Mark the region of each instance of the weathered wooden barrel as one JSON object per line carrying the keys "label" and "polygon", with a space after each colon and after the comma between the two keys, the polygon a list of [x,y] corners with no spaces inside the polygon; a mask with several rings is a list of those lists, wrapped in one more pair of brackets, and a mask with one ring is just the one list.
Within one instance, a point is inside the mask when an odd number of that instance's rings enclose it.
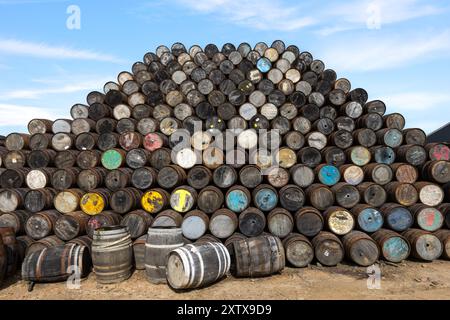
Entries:
{"label": "weathered wooden barrel", "polygon": [[279,190],[279,195],[280,203],[283,208],[292,212],[296,211],[303,207],[306,201],[306,196],[303,190],[299,186],[293,185],[286,185]]}
{"label": "weathered wooden barrel", "polygon": [[16,238],[19,249],[19,254],[20,258],[19,261],[23,261],[25,257],[28,246],[35,242],[35,240],[30,237],[26,235],[24,235]]}
{"label": "weathered wooden barrel", "polygon": [[380,207],[380,211],[383,215],[385,225],[390,229],[399,232],[406,230],[412,226],[414,222],[411,212],[405,207],[399,204],[395,203],[386,203]]}
{"label": "weathered wooden barrel", "polygon": [[80,209],[80,201],[84,193],[81,189],[68,189],[59,193],[58,193],[54,199],[54,207],[60,212],[64,214],[76,211]]}
{"label": "weathered wooden barrel", "polygon": [[346,156],[345,152],[341,149],[337,147],[333,146],[329,146],[320,151],[324,160],[326,164],[332,165],[336,167],[339,167],[345,164],[346,160]]}
{"label": "weathered wooden barrel", "polygon": [[342,240],[347,258],[352,261],[358,265],[366,267],[372,265],[378,260],[379,256],[379,251],[377,243],[370,237],[366,233],[359,231],[352,231],[344,236]]}
{"label": "weathered wooden barrel", "polygon": [[46,133],[36,133],[32,135],[31,135],[29,144],[30,150],[48,150],[51,146],[51,142],[53,135],[54,134]]}
{"label": "weathered wooden barrel", "polygon": [[398,182],[391,182],[384,186],[388,196],[388,199],[394,202],[396,202],[402,205],[406,206],[410,206],[416,203],[419,199],[418,190],[411,184],[402,183]]}
{"label": "weathered wooden barrel", "polygon": [[321,211],[326,209],[334,204],[335,200],[334,193],[326,186],[322,184],[313,184],[306,189],[306,194],[309,202],[312,206]]}
{"label": "weathered wooden barrel", "polygon": [[236,170],[233,166],[229,165],[221,165],[214,170],[212,177],[214,183],[217,187],[225,189],[230,187],[236,184],[236,182],[238,179],[238,174]]}
{"label": "weathered wooden barrel", "polygon": [[424,204],[430,206],[438,206],[443,202],[444,198],[444,191],[440,186],[433,183],[422,181],[424,182],[418,182],[414,183],[414,187],[417,189],[418,195],[419,200]]}
{"label": "weathered wooden barrel", "polygon": [[120,224],[122,226],[126,226],[130,233],[132,239],[136,239],[147,233],[148,228],[153,224],[153,217],[147,212],[141,209],[130,212],[125,215]]}
{"label": "weathered wooden barrel", "polygon": [[77,167],[84,169],[94,168],[98,167],[100,162],[101,156],[101,151],[97,150],[84,150],[79,153],[77,157],[76,164],[77,162]]}
{"label": "weathered wooden barrel", "polygon": [[33,214],[27,221],[25,225],[25,230],[28,236],[36,240],[44,238],[52,234],[57,220],[62,216],[57,210],[48,210],[37,213]]}
{"label": "weathered wooden barrel", "polygon": [[300,163],[306,165],[311,168],[314,168],[321,163],[322,159],[322,156],[320,151],[315,148],[309,147],[304,147],[297,153],[297,157]]}
{"label": "weathered wooden barrel", "polygon": [[270,185],[276,188],[281,188],[285,186],[289,183],[290,177],[289,172],[287,169],[280,167],[272,167],[274,168],[269,168],[265,173],[266,177],[267,175],[267,180]]}
{"label": "weathered wooden barrel", "polygon": [[449,229],[450,229],[450,204],[448,203],[444,203],[437,207],[438,210],[443,214],[445,222],[446,227]]}
{"label": "weathered wooden barrel", "polygon": [[253,190],[252,194],[253,200],[254,205],[259,209],[266,212],[270,211],[276,207],[278,203],[278,194],[275,188],[269,185],[265,184],[261,184]]}
{"label": "weathered wooden barrel", "polygon": [[173,210],[169,209],[161,212],[157,214],[152,224],[152,227],[181,227],[183,219],[183,216],[179,213]]}
{"label": "weathered wooden barrel", "polygon": [[32,215],[32,213],[28,211],[24,210],[17,210],[15,211],[1,214],[0,217],[0,226],[3,227],[9,227],[13,228],[15,235],[20,235],[25,233],[25,226],[26,222]]}
{"label": "weathered wooden barrel", "polygon": [[45,188],[51,184],[51,178],[53,174],[56,170],[55,168],[43,168],[39,169],[32,170],[27,174],[26,179],[26,184],[29,188],[33,190]]}
{"label": "weathered wooden barrel", "polygon": [[133,242],[133,249],[134,265],[136,270],[145,270],[145,246],[147,238],[147,235],[142,235]]}
{"label": "weathered wooden barrel", "polygon": [[381,229],[370,235],[377,243],[380,249],[380,256],[387,261],[395,263],[399,263],[408,258],[410,251],[410,246],[406,238],[399,234],[394,231],[386,229]]}
{"label": "weathered wooden barrel", "polygon": [[239,229],[241,233],[249,237],[259,236],[264,230],[267,222],[265,215],[257,208],[250,207],[245,210],[239,215]]}
{"label": "weathered wooden barrel", "polygon": [[105,211],[101,213],[90,218],[86,227],[86,232],[89,237],[92,238],[96,229],[103,227],[107,227],[120,225],[120,224],[122,220],[122,216],[114,212],[110,211]]}
{"label": "weathered wooden barrel", "polygon": [[350,210],[353,215],[355,219],[356,225],[359,230],[370,233],[375,232],[383,227],[384,221],[382,213],[377,209],[369,205],[365,204],[358,204]]}
{"label": "weathered wooden barrel", "polygon": [[415,224],[415,226],[421,229],[426,231],[433,232],[441,228],[444,222],[444,217],[442,213],[436,208],[432,207],[422,204],[417,204],[408,208],[413,216]]}
{"label": "weathered wooden barrel", "polygon": [[56,236],[62,240],[67,241],[71,240],[75,238],[86,234],[86,230],[88,222],[91,217],[83,212],[81,211],[75,211],[64,215],[59,217],[56,221],[54,227],[54,232]]}
{"label": "weathered wooden barrel", "polygon": [[339,169],[342,177],[344,181],[351,185],[359,185],[364,179],[364,172],[362,168],[358,166],[351,164],[345,164],[347,165],[342,165]]}
{"label": "weathered wooden barrel", "polygon": [[341,241],[337,236],[330,232],[322,231],[312,239],[311,242],[314,248],[315,256],[318,262],[323,265],[328,266],[335,266],[343,260],[344,256],[344,249],[343,245]]}
{"label": "weathered wooden barrel", "polygon": [[310,241],[304,236],[300,234],[294,233],[290,233],[282,242],[285,250],[286,260],[293,266],[297,268],[301,268],[306,267],[311,263],[314,258],[314,250],[312,245]]}
{"label": "weathered wooden barrel", "polygon": [[165,228],[161,227],[153,227],[148,229],[148,232],[145,247],[145,267],[147,278],[150,282],[158,284],[161,283],[166,283],[166,267],[169,253],[173,250],[183,246],[184,244],[181,228],[175,228],[169,227]]}
{"label": "weathered wooden barrel", "polygon": [[77,168],[68,168],[64,169],[60,169],[54,172],[52,176],[51,184],[53,188],[59,191],[62,191],[75,187],[77,182],[77,177],[81,171],[81,169]]}
{"label": "weathered wooden barrel", "polygon": [[405,145],[398,147],[396,150],[396,156],[399,162],[405,162],[414,166],[419,166],[424,164],[427,160],[428,155],[427,154],[426,150],[421,146],[417,145]]}
{"label": "weathered wooden barrel", "polygon": [[105,284],[117,283],[127,279],[131,276],[133,253],[131,237],[126,227],[118,226],[113,226],[109,227],[102,227],[94,231],[92,246],[92,260],[97,283]]}
{"label": "weathered wooden barrel", "polygon": [[296,228],[298,232],[308,237],[312,237],[318,234],[323,228],[324,221],[322,215],[320,211],[312,207],[304,207],[296,212],[294,216]]}
{"label": "weathered wooden barrel", "polygon": [[88,249],[83,246],[75,244],[66,244],[43,249],[43,250],[30,253],[26,257],[22,265],[22,279],[26,281],[35,282],[44,282],[44,283],[65,281],[74,273],[81,278],[85,278],[91,270],[92,264],[90,255]]}
{"label": "weathered wooden barrel", "polygon": [[436,237],[438,237],[442,244],[443,248],[442,256],[441,257],[447,260],[450,260],[450,230],[442,229],[440,230],[438,230],[433,233]]}
{"label": "weathered wooden barrel", "polygon": [[292,231],[294,227],[294,219],[289,211],[285,209],[279,208],[275,208],[268,214],[267,219],[268,230],[269,230],[271,234],[280,238],[284,238],[289,235]]}
{"label": "weathered wooden barrel", "polygon": [[6,265],[5,276],[10,276],[14,275],[21,262],[20,259],[20,247],[17,241],[13,228],[9,227],[0,227],[0,238],[2,239],[2,243],[5,249],[6,253]]}
{"label": "weathered wooden barrel", "polygon": [[15,133],[11,133],[6,137],[5,144],[6,148],[11,151],[18,151],[24,149],[28,149],[29,145],[29,140],[30,136],[29,134]]}
{"label": "weathered wooden barrel", "polygon": [[232,186],[227,192],[225,198],[225,202],[227,207],[231,210],[237,213],[241,212],[248,208],[251,202],[251,195],[250,191],[246,188],[241,186]]}
{"label": "weathered wooden barrel", "polygon": [[432,261],[438,259],[442,255],[443,251],[443,246],[441,242],[437,236],[429,232],[423,230],[417,229],[410,229],[403,232],[401,235],[407,239],[411,246],[411,256],[417,259],[428,261]]}
{"label": "weathered wooden barrel", "polygon": [[379,144],[387,146],[392,148],[396,148],[400,146],[402,144],[403,140],[403,136],[400,130],[399,130],[395,128],[387,128],[377,131],[376,133],[378,141]]}
{"label": "weathered wooden barrel", "polygon": [[79,154],[79,151],[75,150],[67,150],[63,151],[59,151],[54,160],[55,167],[60,169],[71,168],[75,166],[76,162],[77,155]]}
{"label": "weathered wooden barrel", "polygon": [[191,210],[184,216],[183,221],[181,226],[184,237],[190,240],[197,240],[202,236],[208,231],[209,223],[209,217],[203,211],[199,210]]}
{"label": "weathered wooden barrel", "polygon": [[201,243],[213,242],[222,243],[222,241],[218,238],[212,235],[212,234],[207,233],[205,234],[194,242],[186,238],[184,238],[185,242],[185,244],[190,243],[200,244]]}
{"label": "weathered wooden barrel", "polygon": [[24,184],[26,177],[26,176],[30,170],[29,168],[22,168],[18,169],[4,169],[4,170],[0,175],[0,187],[4,189],[11,188],[20,188],[25,185]]}
{"label": "weathered wooden barrel", "polygon": [[358,190],[355,186],[348,184],[344,182],[340,182],[335,185],[331,188],[335,195],[336,203],[340,206],[348,209],[352,208],[360,202],[360,194]]}
{"label": "weathered wooden barrel", "polygon": [[3,283],[3,281],[6,275],[6,273],[8,266],[8,257],[6,248],[3,243],[3,239],[2,241],[0,237],[0,287]]}
{"label": "weathered wooden barrel", "polygon": [[86,247],[90,254],[91,254],[92,240],[92,238],[87,235],[85,235],[73,239],[67,242],[68,243],[66,244],[73,243]]}
{"label": "weathered wooden barrel", "polygon": [[450,161],[450,147],[444,144],[440,143],[433,143],[425,145],[425,148],[428,153],[429,159],[432,161],[439,161],[441,160],[446,161]]}
{"label": "weathered wooden barrel", "polygon": [[206,187],[211,183],[212,179],[212,174],[211,170],[204,166],[198,165],[190,169],[187,175],[187,183],[192,187],[198,190],[198,189],[202,189]]}
{"label": "weathered wooden barrel", "polygon": [[211,217],[209,221],[209,229],[212,234],[216,237],[221,239],[225,239],[231,237],[238,227],[239,222],[236,214],[232,211],[225,208],[223,208],[216,211]]}
{"label": "weathered wooden barrel", "polygon": [[104,152],[103,153],[101,157],[101,162],[103,166],[104,167],[109,170],[113,170],[123,166],[125,164],[125,160],[126,154],[124,150],[115,148],[116,149],[111,149]]}
{"label": "weathered wooden barrel", "polygon": [[77,178],[77,186],[81,189],[87,192],[91,192],[93,190],[98,188],[103,185],[105,179],[108,171],[106,169],[98,167],[99,168],[94,168],[83,170],[80,172]]}
{"label": "weathered wooden barrel", "polygon": [[147,165],[149,161],[150,152],[144,149],[140,148],[136,148],[129,151],[126,156],[126,162],[127,166],[133,169],[136,169],[141,168]]}
{"label": "weathered wooden barrel", "polygon": [[428,181],[431,181],[440,184],[444,184],[450,182],[450,161],[429,161],[424,164],[421,170],[422,177]]}
{"label": "weathered wooden barrel", "polygon": [[365,175],[366,181],[372,181],[380,185],[385,185],[390,182],[391,182],[393,178],[393,174],[392,170],[388,165],[384,164],[382,164],[372,163],[372,164],[365,165],[363,170]]}
{"label": "weathered wooden barrel", "polygon": [[269,234],[268,236],[261,236],[232,242],[232,247],[230,251],[231,263],[230,271],[233,276],[238,277],[253,277],[268,276],[275,273],[281,272],[285,266],[285,253],[283,245],[280,239]]}
{"label": "weathered wooden barrel", "polygon": [[315,168],[315,172],[318,178],[318,182],[328,186],[332,186],[339,182],[339,181],[341,177],[339,170],[334,166],[325,164],[322,164]]}
{"label": "weathered wooden barrel", "polygon": [[29,152],[22,150],[24,151],[10,151],[5,154],[2,158],[3,166],[8,169],[19,169],[25,167],[26,161],[26,157],[28,153]]}
{"label": "weathered wooden barrel", "polygon": [[414,145],[425,146],[426,142],[426,134],[422,129],[414,128],[409,128],[411,129],[407,129],[403,130],[404,140],[407,145]]}
{"label": "weathered wooden barrel", "polygon": [[413,166],[408,164],[402,163],[395,163],[390,165],[393,171],[396,181],[403,183],[408,183],[412,184],[416,182],[418,180],[419,174],[418,169]]}
{"label": "weathered wooden barrel", "polygon": [[232,242],[242,240],[247,238],[246,236],[238,232],[235,232],[225,240],[224,244],[230,252],[231,249],[232,251]]}
{"label": "weathered wooden barrel", "polygon": [[160,170],[166,166],[169,166],[171,163],[171,149],[167,148],[161,148],[151,152],[149,162],[150,160],[150,165],[157,170]]}
{"label": "weathered wooden barrel", "polygon": [[39,240],[32,243],[27,247],[25,255],[26,256],[34,252],[40,251],[46,248],[48,248],[60,245],[64,245],[64,241],[60,239],[56,236],[52,235]]}
{"label": "weathered wooden barrel", "polygon": [[137,208],[141,200],[142,195],[142,191],[138,189],[129,187],[130,188],[124,188],[116,191],[112,194],[110,202],[111,209],[116,212],[120,214],[125,214]]}
{"label": "weathered wooden barrel", "polygon": [[107,189],[101,188],[103,189],[95,189],[90,192],[83,195],[80,201],[80,207],[83,212],[89,215],[96,215],[102,212],[109,207],[111,198],[111,192]]}
{"label": "weathered wooden barrel", "polygon": [[384,188],[377,184],[370,182],[365,182],[358,185],[357,188],[360,193],[360,199],[365,203],[374,207],[380,207],[386,202],[387,198],[387,194]]}
{"label": "weathered wooden barrel", "polygon": [[159,186],[166,189],[170,189],[180,185],[183,184],[187,177],[185,172],[184,169],[177,165],[169,165],[159,170],[157,177],[157,181]]}
{"label": "weathered wooden barrel", "polygon": [[358,166],[364,166],[368,164],[370,162],[371,158],[371,153],[367,148],[360,146],[353,146],[346,150],[347,159],[351,161],[351,163],[352,163]]}
{"label": "weathered wooden barrel", "polygon": [[262,178],[261,171],[257,166],[253,165],[245,165],[240,169],[239,174],[239,180],[244,187],[249,188],[254,188],[261,184],[263,179]]}
{"label": "weathered wooden barrel", "polygon": [[28,123],[27,128],[30,134],[42,133],[42,134],[46,133],[50,133],[52,131],[52,127],[53,121],[45,119],[33,119]]}
{"label": "weathered wooden barrel", "polygon": [[129,186],[131,182],[131,177],[134,171],[132,169],[128,168],[120,168],[115,170],[109,171],[105,178],[105,187],[112,191],[117,191],[121,189],[125,188]]}
{"label": "weathered wooden barrel", "polygon": [[24,208],[33,213],[39,212],[45,209],[51,209],[53,206],[53,200],[57,193],[55,189],[49,188],[42,189],[30,190],[26,195],[24,201]]}
{"label": "weathered wooden barrel", "polygon": [[57,153],[56,151],[48,149],[44,150],[35,150],[30,152],[27,156],[27,162],[28,166],[32,169],[37,169],[47,167],[52,167],[53,165],[53,161]]}
{"label": "weathered wooden barrel", "polygon": [[[294,183],[300,187],[305,188],[309,187],[314,182],[315,176],[314,171],[309,167],[305,165],[300,164],[296,164],[298,165],[295,165],[289,169],[291,178]],[[262,181],[262,176],[261,179]]]}
{"label": "weathered wooden barrel", "polygon": [[8,189],[0,190],[0,212],[12,212],[23,207],[24,199],[26,195],[30,189],[22,188],[15,189]]}
{"label": "weathered wooden barrel", "polygon": [[143,190],[151,188],[155,183],[156,185],[157,177],[157,171],[153,168],[147,167],[143,167],[135,170],[133,172],[131,176],[131,185],[136,188]]}
{"label": "weathered wooden barrel", "polygon": [[197,288],[202,287],[217,281],[225,276],[230,269],[230,254],[224,245],[220,243],[210,242],[198,244],[189,244],[183,247],[178,248],[169,253],[166,272],[167,282],[171,288],[176,290]]}
{"label": "weathered wooden barrel", "polygon": [[170,205],[175,211],[183,213],[187,212],[193,208],[196,204],[198,195],[195,189],[189,186],[180,186],[173,190],[170,196]]}
{"label": "weathered wooden barrel", "polygon": [[213,213],[222,207],[224,200],[224,196],[221,190],[214,186],[207,186],[200,191],[198,197],[197,201],[199,209],[208,214]]}
{"label": "weathered wooden barrel", "polygon": [[335,206],[331,206],[323,212],[324,221],[324,225],[326,226],[328,230],[338,235],[343,235],[347,234],[353,230],[355,225],[355,221],[351,213],[344,208]]}

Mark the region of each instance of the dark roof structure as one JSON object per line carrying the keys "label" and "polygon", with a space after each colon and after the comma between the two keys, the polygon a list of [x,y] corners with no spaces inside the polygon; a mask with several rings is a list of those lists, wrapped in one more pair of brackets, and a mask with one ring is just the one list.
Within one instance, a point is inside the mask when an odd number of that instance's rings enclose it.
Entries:
{"label": "dark roof structure", "polygon": [[445,125],[431,133],[427,136],[427,141],[428,143],[432,143],[445,142],[450,143],[450,122]]}

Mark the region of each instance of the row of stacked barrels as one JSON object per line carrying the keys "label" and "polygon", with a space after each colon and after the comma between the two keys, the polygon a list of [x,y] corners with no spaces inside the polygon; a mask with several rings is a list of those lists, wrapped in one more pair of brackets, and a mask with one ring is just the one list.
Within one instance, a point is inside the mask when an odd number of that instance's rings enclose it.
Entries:
{"label": "row of stacked barrels", "polygon": [[[77,104],[71,108],[72,119],[34,119],[28,125],[29,134],[12,133],[0,144],[0,224],[11,228],[23,253],[18,257],[33,256],[36,263],[41,253],[56,248],[73,259],[74,251],[86,257],[110,248],[102,242],[116,239],[124,258],[129,257],[129,243],[133,240],[137,269],[145,267],[146,232],[150,228],[180,228],[184,243],[205,241],[229,244],[236,240],[245,242],[229,252],[232,262],[237,256],[248,262],[249,241],[266,233],[284,241],[270,240],[271,247],[285,248],[287,260],[294,266],[307,266],[314,257],[323,265],[336,265],[346,256],[359,265],[367,265],[380,257],[397,263],[409,256],[431,261],[445,254],[449,223],[449,209],[450,149],[446,144],[426,144],[426,135],[421,129],[405,129],[405,119],[399,113],[387,114],[383,101],[368,101],[368,93],[362,88],[352,89],[350,81],[342,78],[310,54],[276,40],[270,47],[260,42],[253,49],[245,43],[236,47],[226,43],[220,51],[215,45],[193,46],[188,50],[178,43],[169,48],[162,46],[133,65],[132,72],[120,72],[117,81],[105,84],[103,93],[93,91],[87,97],[87,105]],[[231,137],[217,138],[226,129],[231,129]],[[70,250],[60,248],[70,242]],[[225,152],[218,145],[226,145]]]}

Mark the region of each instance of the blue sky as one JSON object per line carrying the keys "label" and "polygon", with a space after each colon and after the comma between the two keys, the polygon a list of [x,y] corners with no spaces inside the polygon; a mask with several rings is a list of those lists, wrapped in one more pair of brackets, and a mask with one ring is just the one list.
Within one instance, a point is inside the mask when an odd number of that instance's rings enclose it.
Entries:
{"label": "blue sky", "polygon": [[[120,71],[131,69],[132,63],[141,59],[146,52],[154,51],[159,44],[170,45],[175,42],[182,42],[187,46],[198,45],[248,42],[253,45],[260,41],[270,44],[277,39],[299,46],[302,50],[311,52],[315,58],[323,60],[327,67],[335,69],[340,77],[346,77],[351,80],[353,87],[364,87],[369,93],[370,99],[382,99],[388,104],[388,112],[399,112],[405,115],[408,127],[419,127],[429,132],[450,121],[450,5],[448,1],[392,0],[303,1],[273,0],[248,1],[244,0],[178,0],[132,1],[0,0],[0,135],[16,131],[25,132],[27,122],[33,118],[70,118],[69,111],[72,105],[79,102],[84,103],[86,95],[90,90],[101,90],[105,82],[115,79]],[[66,22],[70,15],[66,11],[71,4],[80,8],[80,29],[67,29]]]}

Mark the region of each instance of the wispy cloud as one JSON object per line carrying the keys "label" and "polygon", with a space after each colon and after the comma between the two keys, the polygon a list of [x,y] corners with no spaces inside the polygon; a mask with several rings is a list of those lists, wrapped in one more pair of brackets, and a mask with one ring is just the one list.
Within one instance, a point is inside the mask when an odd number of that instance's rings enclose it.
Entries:
{"label": "wispy cloud", "polygon": [[389,109],[399,111],[397,112],[408,111],[422,111],[440,108],[445,105],[446,107],[450,102],[450,94],[430,91],[431,92],[407,92],[387,95],[381,99],[387,103]]}
{"label": "wispy cloud", "polygon": [[[108,81],[108,77],[103,77],[105,78],[100,78],[87,80],[78,82],[73,82],[62,86],[56,87],[49,87],[33,89],[29,89],[11,90],[6,92],[0,93],[0,100],[25,99],[38,99],[48,95],[61,94],[78,92],[82,91],[91,90],[98,88],[104,83]],[[45,79],[35,79],[34,82],[41,83],[45,83]]]}
{"label": "wispy cloud", "polygon": [[274,30],[291,31],[303,28],[317,23],[316,19],[311,16],[307,16],[302,13],[299,6],[295,6],[289,5],[279,0],[261,0],[257,1],[243,0],[210,0],[206,1],[196,0],[178,0],[178,2],[196,12],[204,14],[213,14],[222,19],[233,23],[250,27],[261,30]]}
{"label": "wispy cloud", "polygon": [[334,48],[331,50],[324,50],[321,57],[330,67],[335,68],[340,71],[351,71],[362,72],[400,67],[412,63],[419,63],[422,61],[421,57],[433,58],[442,54],[448,54],[450,51],[450,30],[447,30],[430,36],[426,35],[402,35],[402,37],[395,37],[391,36],[385,37],[372,36],[362,37],[352,37],[350,45],[347,41],[339,41],[333,44],[329,44],[328,48]]}
{"label": "wispy cloud", "polygon": [[72,59],[87,60],[108,62],[117,63],[123,63],[124,61],[112,55],[105,54],[89,50],[78,49],[64,46],[55,46],[44,43],[30,42],[14,39],[0,39],[0,53],[6,54],[30,56],[42,58],[57,59]]}
{"label": "wispy cloud", "polygon": [[0,126],[22,126],[27,123],[34,118],[42,118],[55,119],[61,117],[62,115],[56,111],[52,111],[47,108],[41,107],[29,106],[10,104],[0,104]]}

